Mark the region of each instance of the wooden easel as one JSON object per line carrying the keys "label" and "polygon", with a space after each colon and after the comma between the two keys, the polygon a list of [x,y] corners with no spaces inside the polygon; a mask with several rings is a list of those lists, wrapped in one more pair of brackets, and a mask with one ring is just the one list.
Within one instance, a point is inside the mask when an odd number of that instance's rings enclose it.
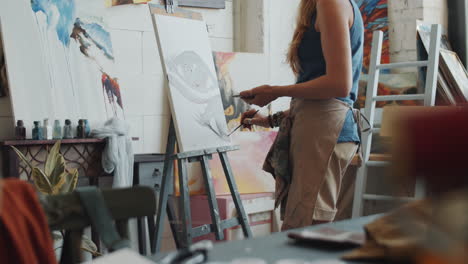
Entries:
{"label": "wooden easel", "polygon": [[[175,127],[171,118],[168,136],[165,158],[162,183],[157,211],[157,216],[155,230],[149,230],[155,236],[151,240],[151,251],[154,253],[159,252],[161,245],[161,240],[163,232],[166,213],[169,219],[172,232],[177,248],[186,248],[190,246],[193,238],[199,237],[210,233],[214,233],[217,240],[224,239],[224,230],[240,225],[246,238],[253,237],[248,223],[248,219],[242,204],[241,200],[228,158],[227,152],[238,150],[239,146],[232,146],[201,150],[182,153],[176,153],[175,148],[177,143]],[[212,223],[194,228],[192,226],[190,207],[190,197],[187,170],[187,163],[191,162],[200,162],[211,215]],[[211,172],[209,162],[213,154],[219,154],[223,168],[238,215],[236,218],[222,220],[220,217],[215,191],[213,185]],[[174,205],[168,202],[169,198],[174,186],[174,161],[177,160],[180,193],[179,214],[179,221],[176,222]],[[177,11],[174,13],[176,2],[171,0],[167,3],[173,6],[153,4],[149,4],[152,15],[167,12],[165,15],[181,16],[182,12]],[[198,18],[197,13],[191,13],[183,11],[187,15]]]}

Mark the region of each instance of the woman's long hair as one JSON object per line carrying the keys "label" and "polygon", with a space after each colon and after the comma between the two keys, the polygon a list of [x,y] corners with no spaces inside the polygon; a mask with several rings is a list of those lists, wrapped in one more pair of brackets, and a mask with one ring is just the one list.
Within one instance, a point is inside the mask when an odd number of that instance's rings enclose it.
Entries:
{"label": "woman's long hair", "polygon": [[297,24],[289,50],[287,56],[287,61],[290,65],[294,73],[298,75],[301,70],[300,62],[299,61],[298,52],[299,46],[303,38],[305,32],[311,27],[312,19],[312,15],[315,13],[316,9],[317,0],[302,0],[299,7],[299,12],[297,20]]}

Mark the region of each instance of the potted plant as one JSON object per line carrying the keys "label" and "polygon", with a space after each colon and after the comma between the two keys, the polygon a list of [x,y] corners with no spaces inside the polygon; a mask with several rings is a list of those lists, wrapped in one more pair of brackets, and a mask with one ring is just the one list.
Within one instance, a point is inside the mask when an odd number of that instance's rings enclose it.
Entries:
{"label": "potted plant", "polygon": [[[31,175],[35,188],[41,193],[45,195],[53,195],[70,193],[74,191],[76,187],[78,179],[78,169],[74,168],[67,168],[65,160],[63,156],[60,152],[61,141],[57,141],[48,154],[43,170],[40,168],[33,165],[26,157],[23,153],[16,148],[12,146],[13,149],[21,160],[30,168],[32,172]],[[96,256],[102,255],[97,250],[96,245],[87,237],[83,235],[82,240],[81,249]],[[52,235],[54,239],[54,244],[59,246],[55,248],[56,251],[61,248],[63,240],[63,231],[54,231]]]}

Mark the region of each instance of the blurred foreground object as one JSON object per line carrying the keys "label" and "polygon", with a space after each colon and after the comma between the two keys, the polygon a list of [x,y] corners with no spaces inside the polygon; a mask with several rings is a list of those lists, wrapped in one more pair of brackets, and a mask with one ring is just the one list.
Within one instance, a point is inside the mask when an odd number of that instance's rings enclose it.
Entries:
{"label": "blurred foreground object", "polygon": [[411,203],[365,226],[366,234],[366,242],[363,247],[348,254],[343,258],[350,260],[384,260],[392,263],[457,264],[468,263],[468,152],[468,106],[458,107],[389,107],[384,109],[381,136],[391,136],[393,141],[393,167],[392,174],[397,184],[403,185],[423,179],[427,192],[427,199]]}
{"label": "blurred foreground object", "polygon": [[343,258],[350,261],[376,260],[388,263],[451,264],[463,264],[468,263],[468,190],[447,194],[438,199],[428,199],[411,203],[365,226],[366,242],[362,247],[347,254]]}
{"label": "blurred foreground object", "polygon": [[43,263],[54,264],[56,261],[53,245],[52,237],[48,226],[46,217],[39,202],[36,192],[30,183],[17,179],[0,179],[0,263],[15,263],[20,264]]}
{"label": "blurred foreground object", "polygon": [[383,114],[382,135],[390,135],[394,138],[393,145],[394,176],[401,182],[407,182],[419,178],[423,179],[427,190],[432,196],[468,187],[468,107],[462,106],[460,107],[402,107],[398,108],[394,107],[385,108]]}

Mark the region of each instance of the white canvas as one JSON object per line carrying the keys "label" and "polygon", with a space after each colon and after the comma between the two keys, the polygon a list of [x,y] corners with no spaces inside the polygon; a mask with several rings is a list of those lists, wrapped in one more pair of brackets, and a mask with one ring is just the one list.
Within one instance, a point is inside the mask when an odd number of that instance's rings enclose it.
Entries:
{"label": "white canvas", "polygon": [[192,151],[230,145],[226,123],[209,39],[205,22],[197,20],[161,15],[154,15],[161,53],[169,81],[169,93],[179,146],[182,152]]}

